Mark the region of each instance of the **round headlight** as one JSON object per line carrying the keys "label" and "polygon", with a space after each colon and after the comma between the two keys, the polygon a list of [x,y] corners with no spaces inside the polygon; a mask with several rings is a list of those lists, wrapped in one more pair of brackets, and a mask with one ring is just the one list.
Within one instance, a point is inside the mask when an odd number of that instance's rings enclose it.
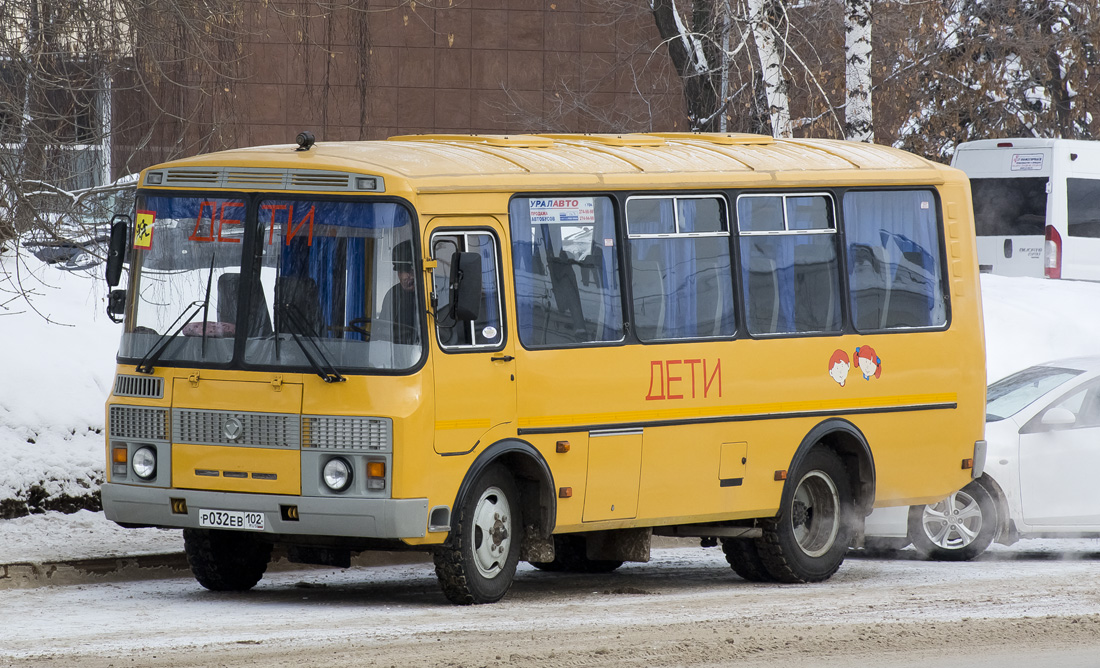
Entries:
{"label": "round headlight", "polygon": [[352,470],[350,465],[344,458],[332,458],[324,466],[322,473],[324,482],[327,487],[333,491],[340,492],[345,490],[349,487],[352,477]]}
{"label": "round headlight", "polygon": [[155,450],[151,447],[145,446],[136,450],[133,455],[131,461],[131,465],[134,472],[139,478],[146,480],[153,478],[156,473],[156,457]]}

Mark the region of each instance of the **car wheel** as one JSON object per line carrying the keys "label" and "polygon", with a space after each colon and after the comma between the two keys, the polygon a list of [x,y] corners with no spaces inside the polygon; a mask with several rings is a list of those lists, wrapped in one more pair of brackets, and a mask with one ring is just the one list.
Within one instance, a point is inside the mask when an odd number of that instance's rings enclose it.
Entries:
{"label": "car wheel", "polygon": [[926,558],[937,560],[960,561],[973,559],[984,551],[993,540],[997,524],[997,512],[994,500],[988,491],[975,480],[938,503],[911,507],[909,513],[909,535],[915,549]]}
{"label": "car wheel", "polygon": [[523,522],[518,492],[511,474],[501,466],[495,464],[480,476],[460,506],[460,514],[448,540],[434,552],[434,561],[438,580],[445,595],[451,602],[464,605],[496,602],[502,598],[511,586],[519,559]]}
{"label": "car wheel", "polygon": [[835,453],[822,447],[817,447],[807,455],[788,483],[795,482],[785,490],[778,516],[761,522],[763,536],[754,541],[762,564],[773,580],[785,583],[821,582],[832,576],[842,564],[850,543],[850,528],[845,521],[852,506],[852,494],[843,462]]}
{"label": "car wheel", "polygon": [[245,591],[251,589],[262,577],[269,563],[273,545],[261,540],[252,534],[233,531],[194,529],[184,529],[183,534],[186,557],[193,575],[202,586],[213,591]]}
{"label": "car wheel", "polygon": [[769,582],[773,580],[762,562],[754,540],[741,538],[727,538],[722,540],[722,546],[727,562],[736,574],[749,582]]}

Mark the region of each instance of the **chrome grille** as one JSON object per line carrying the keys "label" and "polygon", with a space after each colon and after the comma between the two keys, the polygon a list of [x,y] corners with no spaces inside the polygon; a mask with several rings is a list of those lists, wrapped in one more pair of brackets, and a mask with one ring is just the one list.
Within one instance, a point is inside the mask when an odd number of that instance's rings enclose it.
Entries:
{"label": "chrome grille", "polygon": [[392,449],[392,423],[390,419],[366,417],[320,416],[302,416],[302,448],[388,452]]}
{"label": "chrome grille", "polygon": [[[185,443],[298,449],[300,442],[300,420],[298,415],[197,410],[193,409],[174,409],[172,424],[173,443]],[[225,425],[234,419],[240,423],[240,437],[233,439],[227,438]]]}
{"label": "chrome grille", "polygon": [[114,394],[119,396],[162,399],[164,383],[163,378],[144,376],[117,375],[116,380]]}
{"label": "chrome grille", "polygon": [[168,409],[117,405],[111,405],[109,411],[109,433],[111,437],[126,440],[166,440],[168,429],[167,421],[168,417]]}

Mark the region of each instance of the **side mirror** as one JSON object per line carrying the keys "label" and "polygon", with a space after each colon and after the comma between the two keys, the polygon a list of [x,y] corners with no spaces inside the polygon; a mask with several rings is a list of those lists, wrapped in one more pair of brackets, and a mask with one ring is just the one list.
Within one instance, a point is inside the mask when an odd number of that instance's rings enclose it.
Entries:
{"label": "side mirror", "polygon": [[107,255],[105,278],[109,287],[113,288],[119,284],[127,249],[128,242],[130,218],[122,214],[116,214],[112,219],[109,244]]}
{"label": "side mirror", "polygon": [[1076,422],[1076,416],[1069,410],[1060,406],[1056,406],[1046,411],[1041,420],[1041,424],[1052,427],[1064,427],[1073,426]]}
{"label": "side mirror", "polygon": [[111,290],[108,296],[107,311],[108,316],[114,323],[122,323],[122,317],[116,317],[124,314],[127,294],[126,290],[122,289]]}
{"label": "side mirror", "polygon": [[480,314],[482,286],[482,275],[481,256],[475,252],[459,252],[453,256],[450,279],[452,295],[453,317],[457,320],[476,320]]}

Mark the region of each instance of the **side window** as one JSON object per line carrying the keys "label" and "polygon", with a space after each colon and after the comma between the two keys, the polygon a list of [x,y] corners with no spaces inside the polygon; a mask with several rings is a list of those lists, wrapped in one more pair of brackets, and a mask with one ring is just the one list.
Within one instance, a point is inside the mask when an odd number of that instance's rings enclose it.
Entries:
{"label": "side window", "polygon": [[940,234],[937,219],[937,205],[931,190],[909,191],[854,191],[844,194],[844,216],[852,315],[856,328],[861,331],[944,326],[946,322],[943,270],[940,259]]}
{"label": "side window", "polygon": [[[1079,429],[1100,427],[1100,384],[1093,382],[1086,386],[1078,389],[1052,404],[1033,418],[1022,430],[1025,433],[1058,429]],[[1073,422],[1065,423],[1043,424],[1043,420],[1046,414],[1056,410],[1067,413],[1073,417]]]}
{"label": "side window", "polygon": [[[449,231],[433,234],[431,242],[431,257],[437,261],[432,277],[432,285],[437,339],[442,349],[485,348],[497,348],[503,341],[503,331],[501,325],[502,308],[498,277],[499,254],[495,238],[492,234],[482,231]],[[482,294],[477,319],[465,320],[455,316],[453,305],[453,274],[455,255],[461,253],[476,253],[480,256]]]}
{"label": "side window", "polygon": [[629,241],[633,303],[633,327],[642,341],[670,339],[732,336],[736,326],[729,244],[728,218],[724,199],[715,196],[654,197],[643,196],[629,198],[625,207]]}
{"label": "side window", "polygon": [[532,348],[622,341],[623,324],[613,205],[608,197],[545,196],[547,197],[514,197],[509,206],[519,337],[524,346]]}
{"label": "side window", "polygon": [[780,194],[776,195],[743,195],[736,200],[743,285],[748,331],[754,335],[837,332],[841,330],[840,286],[837,256],[837,239],[833,200],[828,194]]}
{"label": "side window", "polygon": [[1067,182],[1068,236],[1100,238],[1100,179],[1092,179],[1070,178]]}

